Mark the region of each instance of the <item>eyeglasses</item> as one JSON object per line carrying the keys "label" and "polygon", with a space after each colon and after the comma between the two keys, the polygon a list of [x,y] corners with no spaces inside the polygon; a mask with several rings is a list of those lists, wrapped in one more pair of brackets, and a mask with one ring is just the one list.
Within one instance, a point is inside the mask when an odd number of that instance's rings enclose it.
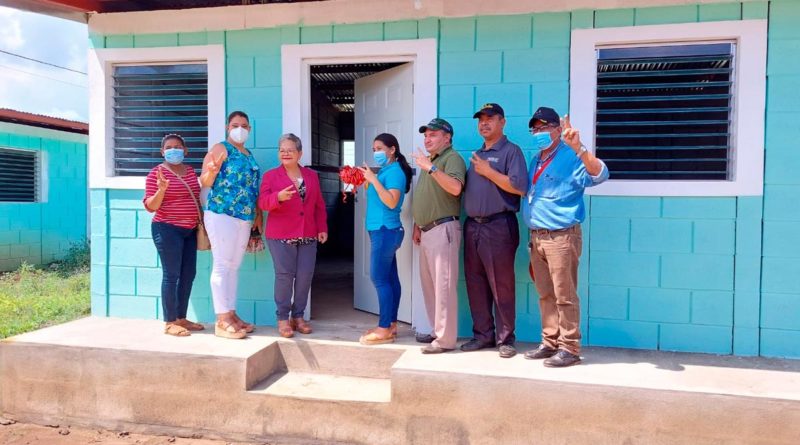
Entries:
{"label": "eyeglasses", "polygon": [[535,134],[547,131],[551,131],[559,126],[555,125],[545,125],[539,127],[531,128],[530,131],[531,134]]}

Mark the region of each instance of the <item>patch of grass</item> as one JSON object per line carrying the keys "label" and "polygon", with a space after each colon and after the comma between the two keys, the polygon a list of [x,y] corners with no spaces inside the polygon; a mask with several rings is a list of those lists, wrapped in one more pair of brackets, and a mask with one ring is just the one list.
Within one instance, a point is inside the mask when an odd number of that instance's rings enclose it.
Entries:
{"label": "patch of grass", "polygon": [[0,275],[0,339],[48,326],[72,320],[90,314],[89,247],[88,242],[84,241],[73,245],[64,260],[39,268],[24,263],[18,270]]}

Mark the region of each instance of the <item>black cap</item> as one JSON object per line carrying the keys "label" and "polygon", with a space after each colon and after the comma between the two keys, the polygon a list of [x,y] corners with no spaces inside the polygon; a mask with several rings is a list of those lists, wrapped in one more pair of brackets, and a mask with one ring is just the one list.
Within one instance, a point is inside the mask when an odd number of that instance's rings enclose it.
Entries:
{"label": "black cap", "polygon": [[485,103],[473,116],[473,118],[479,118],[480,114],[485,114],[489,116],[498,115],[505,117],[503,108],[499,104],[493,103]]}
{"label": "black cap", "polygon": [[425,133],[428,129],[433,130],[442,130],[448,133],[453,134],[453,129],[451,124],[445,120],[440,118],[433,118],[428,124],[424,125],[419,128],[419,133]]}
{"label": "black cap", "polygon": [[541,121],[549,125],[555,124],[560,126],[560,116],[554,109],[546,107],[539,107],[533,115],[529,122],[529,128],[533,128],[536,121]]}

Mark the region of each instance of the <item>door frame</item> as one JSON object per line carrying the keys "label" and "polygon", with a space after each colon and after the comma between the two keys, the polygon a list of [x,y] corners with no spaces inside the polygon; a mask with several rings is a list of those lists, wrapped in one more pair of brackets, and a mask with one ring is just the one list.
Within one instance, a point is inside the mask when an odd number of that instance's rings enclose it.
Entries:
{"label": "door frame", "polygon": [[[413,118],[415,123],[424,124],[438,114],[438,67],[436,38],[435,39],[403,40],[283,45],[281,49],[282,95],[282,128],[284,133],[293,132],[309,144],[311,140],[310,69],[315,65],[368,63],[413,62],[414,95]],[[412,271],[412,326],[420,332],[430,333],[431,326],[425,311],[419,272],[419,248],[414,244]],[[408,153],[423,145],[423,137],[414,132],[412,147],[404,149]],[[304,150],[300,162],[308,165],[311,160],[311,150]]]}

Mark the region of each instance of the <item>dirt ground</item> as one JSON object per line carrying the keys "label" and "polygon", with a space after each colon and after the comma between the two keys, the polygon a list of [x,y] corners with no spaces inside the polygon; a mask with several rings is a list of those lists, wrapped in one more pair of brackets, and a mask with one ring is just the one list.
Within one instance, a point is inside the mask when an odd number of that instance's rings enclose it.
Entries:
{"label": "dirt ground", "polygon": [[11,423],[0,418],[0,444],[5,445],[83,445],[88,444],[111,445],[266,445],[289,445],[276,442],[231,442],[198,438],[187,438],[163,436],[154,436],[121,432],[57,425],[44,426],[22,423]]}

